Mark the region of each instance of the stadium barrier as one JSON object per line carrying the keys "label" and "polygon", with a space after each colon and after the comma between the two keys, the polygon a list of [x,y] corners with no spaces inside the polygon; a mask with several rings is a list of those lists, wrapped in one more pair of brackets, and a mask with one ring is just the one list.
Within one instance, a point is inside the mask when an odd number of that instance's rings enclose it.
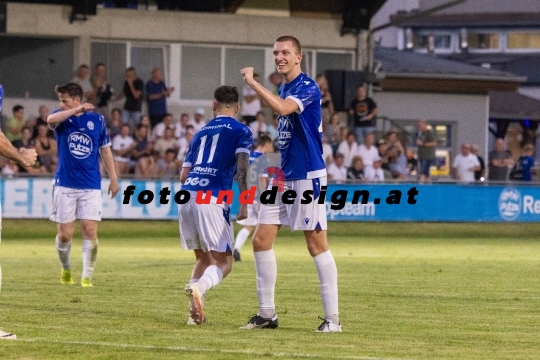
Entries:
{"label": "stadium barrier", "polygon": [[[326,202],[329,221],[432,221],[455,222],[533,222],[540,221],[540,187],[523,185],[443,184],[394,183],[390,184],[329,184],[326,193]],[[176,181],[142,180],[120,180],[120,192],[113,200],[106,196],[109,183],[105,178],[102,183],[103,197],[103,219],[177,219],[178,211],[174,196],[180,189],[180,183]],[[52,180],[45,178],[9,178],[0,180],[0,196],[4,218],[49,218],[52,204]],[[135,190],[128,203],[124,204],[124,190],[131,185],[135,186]],[[230,214],[235,215],[238,209],[238,187],[233,189],[235,195]],[[145,195],[143,204],[138,200],[143,190]],[[151,191],[154,195],[153,201],[148,202],[148,195]],[[165,198],[166,191],[162,192],[166,187],[171,194]],[[354,204],[355,190],[358,203]]]}

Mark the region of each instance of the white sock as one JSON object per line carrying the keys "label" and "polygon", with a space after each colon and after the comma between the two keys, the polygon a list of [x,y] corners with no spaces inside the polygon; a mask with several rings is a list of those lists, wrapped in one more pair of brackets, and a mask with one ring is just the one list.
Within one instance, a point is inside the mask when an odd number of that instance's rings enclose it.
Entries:
{"label": "white sock", "polygon": [[83,239],[82,253],[83,263],[83,267],[82,278],[88,277],[88,279],[92,277],[97,256],[98,246],[98,241],[97,239],[94,241],[86,239]]}
{"label": "white sock", "polygon": [[56,236],[55,242],[57,251],[58,253],[59,259],[63,269],[70,269],[70,254],[72,241],[71,240],[68,242],[64,243],[60,242],[58,236]]}
{"label": "white sock", "polygon": [[242,228],[238,233],[235,240],[234,247],[235,250],[240,251],[243,246],[245,243],[250,233],[250,232],[248,229],[244,228]]}
{"label": "white sock", "polygon": [[260,308],[259,315],[264,318],[272,318],[275,314],[274,294],[277,276],[277,265],[275,255],[273,249],[265,251],[254,252],[257,281],[257,290]]}
{"label": "white sock", "polygon": [[318,272],[320,283],[320,289],[323,306],[325,314],[325,319],[329,320],[339,325],[338,297],[337,274],[337,269],[335,261],[331,252],[329,250],[314,257],[313,257]]}
{"label": "white sock", "polygon": [[214,265],[209,265],[205,270],[198,282],[198,287],[202,297],[209,289],[210,289],[218,285],[222,281],[223,277],[223,272],[218,266]]}

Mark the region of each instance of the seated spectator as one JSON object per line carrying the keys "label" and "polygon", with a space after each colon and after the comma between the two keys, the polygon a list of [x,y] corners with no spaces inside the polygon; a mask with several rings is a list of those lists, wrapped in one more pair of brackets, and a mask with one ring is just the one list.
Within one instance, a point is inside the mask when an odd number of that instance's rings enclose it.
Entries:
{"label": "seated spectator", "polygon": [[122,121],[122,113],[120,109],[119,108],[115,108],[111,111],[111,115],[108,127],[109,127],[109,135],[111,139],[112,140],[116,135],[120,134],[121,129],[123,124]]}
{"label": "seated spectator", "polygon": [[270,136],[272,140],[276,140],[278,137],[278,132],[279,120],[278,116],[273,116],[272,119],[272,123],[267,126],[268,135]]}
{"label": "seated spectator", "polygon": [[180,117],[179,123],[176,125],[175,130],[175,137],[179,140],[185,136],[186,128],[188,126],[189,122],[189,115],[186,113],[182,113]]}
{"label": "seated spectator", "polygon": [[382,163],[381,159],[373,162],[372,166],[368,167],[364,167],[364,175],[365,180],[376,182],[379,182],[384,181],[385,177],[384,172],[382,168]]}
{"label": "seated spectator", "polygon": [[334,158],[334,162],[327,166],[327,175],[329,181],[341,182],[347,180],[347,168],[344,164],[344,155],[338,152]]}
{"label": "seated spectator", "polygon": [[399,139],[396,132],[394,131],[390,131],[386,133],[385,138],[387,147],[396,147],[399,152],[404,154],[405,153],[405,149],[403,145]]}
{"label": "seated spectator", "polygon": [[163,116],[163,120],[155,125],[152,130],[152,139],[154,142],[156,141],[163,136],[166,128],[171,128],[173,131],[173,135],[174,137],[175,127],[173,123],[173,118],[171,114],[168,113]]}
{"label": "seated spectator", "polygon": [[[354,133],[350,132],[347,136],[346,140],[344,140],[339,144],[337,152],[344,156],[344,165],[347,169],[352,163],[352,159],[357,153],[358,144],[357,144]],[[337,158],[337,153],[336,156]]]}
{"label": "seated spectator", "polygon": [[6,159],[6,164],[2,166],[2,168],[1,173],[3,177],[11,178],[19,174],[19,166],[17,163],[10,159]]}
{"label": "seated spectator", "polygon": [[333,113],[330,117],[329,123],[323,124],[323,133],[326,137],[328,142],[332,148],[333,154],[336,154],[340,141],[340,127],[341,127],[338,113]]}
{"label": "seated spectator", "polygon": [[397,146],[392,145],[386,149],[385,156],[387,160],[388,168],[391,174],[392,178],[399,180],[404,180],[408,177],[407,161],[406,157],[403,152],[401,152]]}
{"label": "seated spectator", "polygon": [[194,129],[192,125],[187,125],[186,128],[185,136],[182,138],[178,140],[179,148],[178,154],[177,156],[177,160],[180,164],[183,163],[185,156],[186,155],[189,148],[189,145],[195,133]]}
{"label": "seated spectator", "polygon": [[116,136],[112,139],[112,148],[113,157],[117,172],[119,176],[126,175],[130,173],[130,154],[136,145],[133,138],[130,135],[130,126],[127,124],[123,124],[121,128],[120,134]]}
{"label": "seated spectator", "polygon": [[39,115],[36,119],[34,123],[33,128],[32,138],[33,138],[37,137],[38,133],[38,124],[42,124],[46,125],[47,129],[47,136],[51,138],[55,139],[55,131],[49,128],[47,121],[47,117],[49,116],[49,110],[47,106],[45,105],[40,105],[38,109],[38,113]]}
{"label": "seated spectator", "polygon": [[148,127],[141,124],[139,124],[135,132],[134,139],[136,144],[130,155],[131,160],[130,162],[132,170],[136,177],[148,177],[156,172],[156,160],[154,154],[154,144],[148,140],[147,134],[148,132]]}
{"label": "seated spectator", "polygon": [[157,174],[161,177],[167,179],[175,179],[179,176],[180,172],[180,164],[176,160],[176,151],[173,149],[167,149],[164,157],[157,160]]}
{"label": "seated spectator", "polygon": [[334,113],[334,106],[331,94],[329,88],[327,80],[324,74],[318,74],[316,77],[316,82],[319,87],[321,95],[321,105],[322,123],[325,124],[329,122],[332,114]]}
{"label": "seated spectator", "polygon": [[172,148],[175,152],[179,150],[179,145],[177,140],[174,136],[174,131],[171,127],[167,127],[164,132],[162,137],[157,140],[154,145],[154,150],[159,158],[164,158],[167,150]]}
{"label": "seated spectator", "polygon": [[[373,132],[365,135],[364,139],[364,143],[359,145],[356,154],[362,157],[364,165],[364,172],[367,176],[367,171],[374,166],[374,162],[381,160],[378,148],[374,145],[375,139]],[[371,175],[371,169],[370,172]]]}
{"label": "seated spectator", "polygon": [[58,152],[57,143],[56,139],[48,138],[48,126],[40,122],[37,126],[38,134],[33,140],[37,154],[38,154],[38,159],[42,165],[50,173],[55,173],[58,163]]}
{"label": "seated spectator", "polygon": [[347,179],[351,180],[353,182],[360,182],[364,180],[363,162],[361,157],[357,155],[358,156],[354,156],[352,162],[352,166],[347,169]]}
{"label": "seated spectator", "polygon": [[140,118],[139,124],[147,127],[147,140],[150,142],[152,142],[152,127],[150,119],[148,115],[144,115],[143,113]]}
{"label": "seated spectator", "polygon": [[[21,139],[16,140],[12,142],[13,146],[18,149],[25,148],[31,148],[35,149],[35,145],[31,137],[32,135],[32,131],[28,126],[24,126],[21,131]],[[37,175],[46,174],[47,171],[45,167],[41,165],[38,159],[35,166],[29,167],[19,166],[19,173],[25,173],[33,175]]]}
{"label": "seated spectator", "polygon": [[407,149],[406,154],[407,162],[407,166],[409,175],[414,176],[418,175],[417,174],[417,164],[418,162],[415,155],[414,151],[411,149]]}
{"label": "seated spectator", "polygon": [[334,161],[334,159],[332,147],[328,144],[325,136],[323,132],[322,139],[322,147],[323,151],[322,154],[326,167]]}
{"label": "seated spectator", "polygon": [[24,112],[24,107],[21,105],[15,105],[12,109],[13,116],[8,120],[7,125],[7,130],[5,134],[6,138],[11,142],[21,139],[21,133],[22,127],[27,125]]}
{"label": "seated spectator", "polygon": [[255,121],[251,122],[249,126],[252,132],[254,139],[257,139],[260,135],[265,134],[266,134],[268,130],[267,126],[265,122],[264,112],[260,111],[258,111],[255,117]]}
{"label": "seated spectator", "polygon": [[205,109],[203,108],[198,108],[195,113],[194,115],[194,119],[190,120],[189,124],[193,126],[195,133],[200,130],[203,126],[205,126],[207,122],[204,119],[205,113]]}

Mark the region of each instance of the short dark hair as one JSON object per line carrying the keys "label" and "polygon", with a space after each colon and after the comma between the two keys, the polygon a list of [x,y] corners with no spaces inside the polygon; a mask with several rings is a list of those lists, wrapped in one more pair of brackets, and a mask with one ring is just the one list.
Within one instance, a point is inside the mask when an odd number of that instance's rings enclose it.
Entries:
{"label": "short dark hair", "polygon": [[78,96],[81,101],[82,101],[83,95],[83,91],[80,85],[71,82],[61,86],[57,85],[55,87],[55,92],[60,95],[61,94],[67,94],[73,99]]}
{"label": "short dark hair", "polygon": [[239,95],[237,87],[224,85],[216,89],[214,93],[214,99],[220,104],[237,104],[239,100]]}
{"label": "short dark hair", "polygon": [[294,44],[293,45],[297,51],[298,54],[301,54],[302,52],[301,46],[299,40],[293,36],[289,35],[284,35],[286,36],[281,36],[276,39],[276,42],[281,42],[290,41]]}
{"label": "short dark hair", "polygon": [[25,108],[21,105],[15,105],[14,107],[13,105],[12,112],[15,113]]}
{"label": "short dark hair", "polygon": [[261,134],[258,138],[257,142],[258,146],[264,146],[269,143],[271,144],[273,141],[269,135],[265,134]]}

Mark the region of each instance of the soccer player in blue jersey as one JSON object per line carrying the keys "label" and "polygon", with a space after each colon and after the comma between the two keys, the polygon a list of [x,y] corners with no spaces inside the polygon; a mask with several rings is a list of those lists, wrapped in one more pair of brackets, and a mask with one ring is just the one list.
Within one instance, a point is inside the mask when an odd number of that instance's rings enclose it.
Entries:
{"label": "soccer player in blue jersey", "polygon": [[[243,227],[238,233],[235,239],[233,256],[235,261],[241,261],[240,251],[247,239],[254,226],[257,225],[258,214],[260,205],[256,201],[252,204],[248,204],[247,207],[248,215],[246,219],[242,220],[237,220],[237,223],[243,226]],[[257,148],[250,152],[249,163],[251,165],[253,161],[261,156],[274,150],[272,140],[268,135],[263,134],[257,138]]]}
{"label": "soccer player in blue jersey", "polygon": [[[327,241],[326,205],[318,203],[321,187],[326,185],[326,169],[322,154],[321,94],[316,82],[301,71],[300,65],[302,58],[301,45],[294,36],[282,36],[277,39],[274,45],[273,53],[277,71],[284,77],[284,84],[278,89],[279,96],[274,95],[253,78],[253,67],[248,67],[241,70],[245,82],[279,115],[278,138],[278,145],[281,156],[281,168],[285,175],[285,190],[295,190],[297,196],[293,204],[261,205],[257,226],[252,240],[256,266],[259,313],[250,319],[243,329],[278,328],[278,319],[275,308],[274,296],[277,273],[276,259],[273,250],[273,243],[282,224],[288,226],[293,230],[303,230],[309,253],[313,257],[320,281],[320,290],[325,316],[316,332],[342,332],[338,311],[337,267]],[[313,200],[308,204],[301,204],[300,200],[305,191],[312,191]]]}
{"label": "soccer player in blue jersey", "polygon": [[[25,149],[23,148],[19,150],[14,147],[9,140],[5,137],[4,133],[0,129],[0,156],[3,156],[20,164],[23,166],[32,166],[35,164],[37,157],[37,153],[35,149]],[[15,334],[6,331],[0,327],[0,340],[13,340],[17,338]],[[2,106],[4,96],[3,87],[0,83],[0,113],[1,113]],[[1,205],[0,207],[0,243],[1,241]],[[0,289],[1,287],[2,275],[0,267]]]}
{"label": "soccer player in blue jersey", "polygon": [[[232,268],[233,230],[229,212],[229,205],[219,197],[220,192],[228,190],[232,193],[232,184],[235,174],[241,192],[247,190],[247,172],[249,168],[249,155],[253,140],[252,132],[248,127],[232,117],[239,112],[239,95],[236,87],[222,86],[214,91],[214,101],[212,106],[215,118],[198,131],[190,143],[180,175],[183,190],[189,191],[190,199],[184,204],[179,205],[179,225],[183,250],[194,250],[196,260],[189,283],[185,287],[186,294],[190,300],[190,315],[187,325],[200,325],[206,321],[203,308],[204,296],[209,289],[218,285],[230,272]],[[241,220],[247,218],[247,206],[242,204],[236,219]]]}
{"label": "soccer player in blue jersey", "polygon": [[114,197],[118,191],[118,181],[111,150],[111,142],[106,131],[106,124],[102,115],[92,112],[94,106],[89,103],[80,104],[84,93],[78,84],[70,83],[55,88],[60,101],[60,108],[47,117],[47,121],[50,127],[56,130],[59,163],[53,181],[53,207],[50,219],[57,223],[57,234],[55,242],[62,268],[60,280],[62,284],[73,284],[70,262],[70,254],[75,220],[80,219],[83,242],[82,248],[83,268],[81,280],[81,286],[90,287],[98,250],[97,227],[97,222],[101,220],[102,204],[101,179],[99,168],[100,155],[109,173],[110,182],[107,193]]}

